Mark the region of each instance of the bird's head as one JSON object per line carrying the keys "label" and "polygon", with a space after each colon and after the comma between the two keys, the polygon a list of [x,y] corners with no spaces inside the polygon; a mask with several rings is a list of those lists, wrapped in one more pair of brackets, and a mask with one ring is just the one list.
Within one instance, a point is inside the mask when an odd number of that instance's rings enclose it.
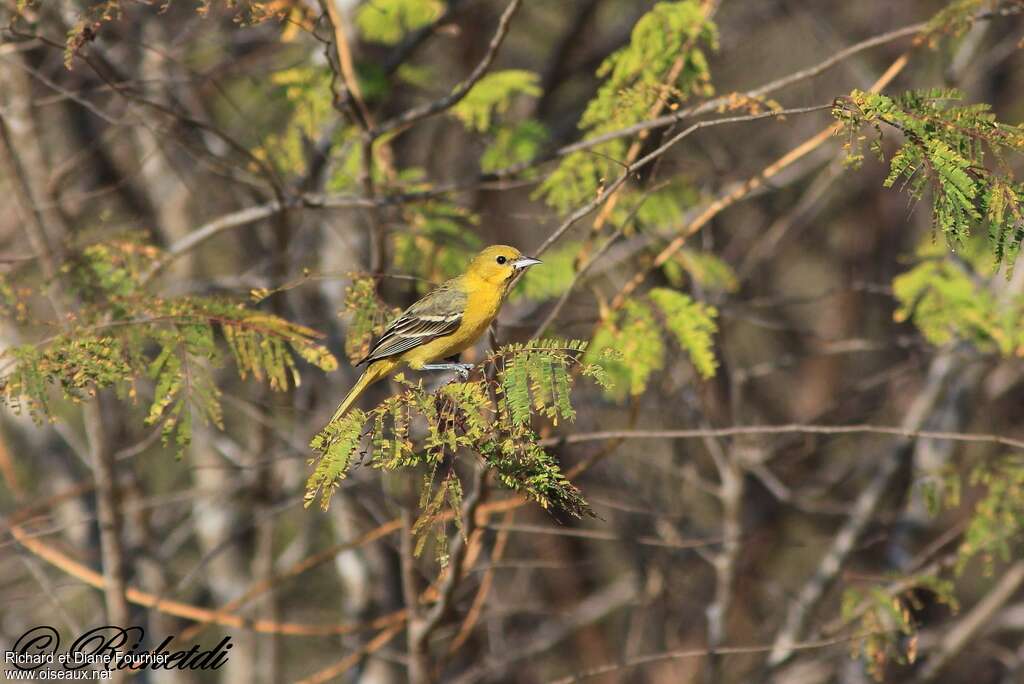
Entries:
{"label": "bird's head", "polygon": [[471,262],[467,270],[468,275],[496,286],[510,284],[517,275],[533,265],[541,263],[538,259],[524,256],[519,250],[513,247],[504,245],[496,245],[485,248]]}

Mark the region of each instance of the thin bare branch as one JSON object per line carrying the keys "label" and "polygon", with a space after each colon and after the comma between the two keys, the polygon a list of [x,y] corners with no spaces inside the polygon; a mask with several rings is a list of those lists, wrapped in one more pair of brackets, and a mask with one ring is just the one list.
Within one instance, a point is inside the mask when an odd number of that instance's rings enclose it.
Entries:
{"label": "thin bare branch", "polygon": [[752,425],[702,429],[656,430],[613,430],[572,434],[544,439],[541,443],[545,446],[552,446],[621,439],[702,439],[710,437],[761,436],[796,434],[842,435],[847,434],[872,434],[896,436],[911,439],[934,439],[968,443],[987,443],[1020,449],[1024,449],[1024,440],[993,434],[978,434],[921,430],[906,426],[890,426],[866,424],[839,425],[786,424],[782,425]]}

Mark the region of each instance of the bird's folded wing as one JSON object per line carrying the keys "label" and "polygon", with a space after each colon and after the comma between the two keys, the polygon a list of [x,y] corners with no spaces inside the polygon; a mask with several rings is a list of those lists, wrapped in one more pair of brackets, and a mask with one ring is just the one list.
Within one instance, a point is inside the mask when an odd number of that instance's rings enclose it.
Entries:
{"label": "bird's folded wing", "polygon": [[452,334],[460,325],[467,298],[465,292],[449,282],[432,291],[411,306],[392,322],[371,349],[369,353],[360,363],[367,363],[397,355],[438,338]]}

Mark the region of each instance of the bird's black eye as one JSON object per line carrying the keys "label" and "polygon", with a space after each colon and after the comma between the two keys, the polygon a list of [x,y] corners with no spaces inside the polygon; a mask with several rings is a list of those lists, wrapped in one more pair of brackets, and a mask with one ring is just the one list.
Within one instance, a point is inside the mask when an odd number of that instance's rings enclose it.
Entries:
{"label": "bird's black eye", "polygon": [[506,257],[502,255],[503,256],[498,256],[496,260],[499,265],[503,265],[507,262],[507,258]]}

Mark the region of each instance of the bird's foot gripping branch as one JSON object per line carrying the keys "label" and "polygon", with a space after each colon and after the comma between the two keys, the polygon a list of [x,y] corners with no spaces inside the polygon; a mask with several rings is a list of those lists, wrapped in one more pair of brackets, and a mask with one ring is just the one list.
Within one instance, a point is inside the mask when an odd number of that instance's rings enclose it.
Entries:
{"label": "bird's foot gripping branch", "polygon": [[448,383],[433,394],[401,375],[395,377],[404,390],[367,412],[356,408],[330,422],[312,439],[311,448],[316,451],[315,468],[307,483],[306,505],[318,500],[327,509],[332,494],[355,461],[367,459],[373,467],[389,470],[422,466],[427,472],[421,499],[421,521],[430,521],[446,503],[458,511],[462,490],[451,464],[458,454],[476,454],[501,482],[547,509],[565,511],[578,517],[591,510],[578,489],[566,478],[554,457],[541,447],[533,425],[536,417],[555,424],[576,418],[571,399],[575,371],[603,385],[606,381],[602,367],[581,361],[587,343],[574,340],[544,340],[504,346],[489,356],[483,364],[485,371],[478,380]]}

